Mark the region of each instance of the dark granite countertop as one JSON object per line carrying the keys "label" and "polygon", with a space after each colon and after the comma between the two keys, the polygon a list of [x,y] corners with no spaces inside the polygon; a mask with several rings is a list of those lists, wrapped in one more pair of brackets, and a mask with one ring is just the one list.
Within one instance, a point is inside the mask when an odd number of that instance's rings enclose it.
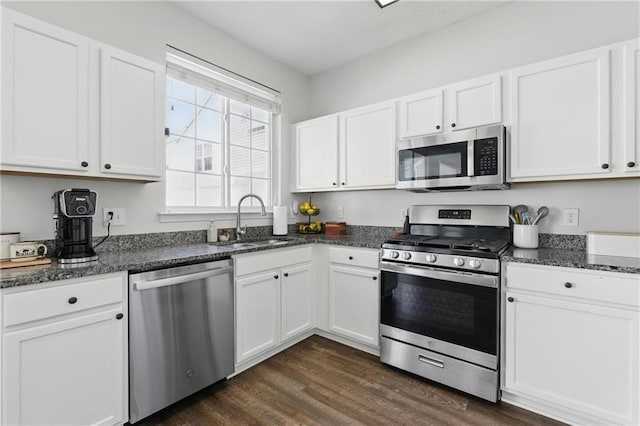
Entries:
{"label": "dark granite countertop", "polygon": [[584,251],[577,251],[565,249],[553,248],[521,249],[513,247],[506,251],[500,259],[504,262],[513,262],[534,264],[604,271],[630,273],[640,274],[640,258],[593,255],[589,255]]}
{"label": "dark granite countertop", "polygon": [[60,265],[55,262],[49,265],[14,268],[0,271],[0,288],[5,288],[73,278],[83,277],[123,271],[139,272],[168,267],[224,259],[237,254],[288,247],[305,244],[318,243],[378,249],[386,236],[377,234],[369,235],[363,234],[339,236],[328,236],[321,234],[283,237],[270,237],[285,240],[284,245],[244,248],[235,248],[230,245],[235,242],[210,244],[206,243],[198,243],[176,246],[166,246],[143,249],[114,251],[99,254],[99,260],[88,265],[73,267]]}

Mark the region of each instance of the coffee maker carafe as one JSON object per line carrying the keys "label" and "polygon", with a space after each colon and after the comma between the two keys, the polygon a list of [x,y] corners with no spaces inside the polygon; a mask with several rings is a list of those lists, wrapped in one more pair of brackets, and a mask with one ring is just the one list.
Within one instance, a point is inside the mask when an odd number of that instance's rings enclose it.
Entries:
{"label": "coffee maker carafe", "polygon": [[56,222],[55,253],[59,263],[77,263],[95,261],[98,257],[93,247],[92,238],[92,223],[96,210],[97,193],[86,189],[74,189],[56,191],[53,196],[54,204],[54,213],[53,217]]}

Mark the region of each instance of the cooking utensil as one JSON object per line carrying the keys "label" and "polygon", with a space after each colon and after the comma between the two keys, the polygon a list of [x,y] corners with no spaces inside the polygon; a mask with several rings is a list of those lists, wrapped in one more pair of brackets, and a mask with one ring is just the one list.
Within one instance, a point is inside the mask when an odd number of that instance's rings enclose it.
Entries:
{"label": "cooking utensil", "polygon": [[509,214],[509,217],[511,221],[515,224],[518,224],[516,217],[515,218],[514,214]]}
{"label": "cooking utensil", "polygon": [[528,211],[528,210],[527,206],[523,205],[516,205],[512,210],[515,217],[517,221],[516,224],[524,224],[522,215],[523,213]]}
{"label": "cooking utensil", "polygon": [[544,206],[542,206],[538,209],[537,214],[534,218],[532,223],[533,225],[537,225],[537,224],[540,220],[548,215],[549,211],[548,207]]}

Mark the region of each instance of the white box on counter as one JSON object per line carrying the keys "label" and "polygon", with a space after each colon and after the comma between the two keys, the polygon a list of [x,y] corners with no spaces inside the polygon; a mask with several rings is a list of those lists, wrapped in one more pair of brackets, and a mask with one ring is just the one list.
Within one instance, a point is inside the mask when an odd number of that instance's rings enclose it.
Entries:
{"label": "white box on counter", "polygon": [[640,234],[636,233],[594,232],[586,232],[587,239],[586,246],[587,250],[587,254],[593,255],[616,256],[640,258]]}

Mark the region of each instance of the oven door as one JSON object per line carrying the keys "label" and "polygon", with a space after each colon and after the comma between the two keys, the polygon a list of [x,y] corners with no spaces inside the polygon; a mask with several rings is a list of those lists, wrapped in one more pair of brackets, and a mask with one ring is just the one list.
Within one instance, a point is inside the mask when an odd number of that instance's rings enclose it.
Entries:
{"label": "oven door", "polygon": [[444,270],[382,261],[381,266],[381,335],[396,340],[407,343],[493,369],[497,369],[497,363],[499,316],[499,276]]}

